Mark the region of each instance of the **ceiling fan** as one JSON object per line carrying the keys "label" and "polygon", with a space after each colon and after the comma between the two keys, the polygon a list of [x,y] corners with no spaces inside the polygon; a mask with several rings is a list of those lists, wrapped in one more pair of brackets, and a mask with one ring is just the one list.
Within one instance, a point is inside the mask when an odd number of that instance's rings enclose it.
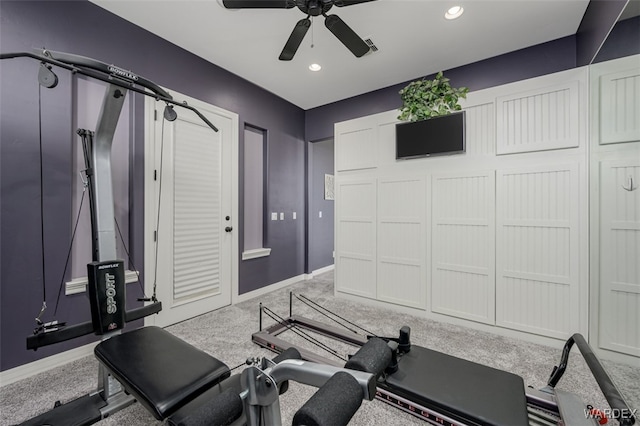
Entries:
{"label": "ceiling fan", "polygon": [[343,7],[375,0],[223,0],[224,7],[230,9],[259,8],[277,8],[288,9],[296,7],[308,16],[297,22],[279,57],[280,60],[287,61],[292,60],[311,24],[311,18],[321,15],[325,16],[325,26],[357,57],[361,57],[369,51],[369,46],[340,18],[336,15],[326,15],[333,6]]}

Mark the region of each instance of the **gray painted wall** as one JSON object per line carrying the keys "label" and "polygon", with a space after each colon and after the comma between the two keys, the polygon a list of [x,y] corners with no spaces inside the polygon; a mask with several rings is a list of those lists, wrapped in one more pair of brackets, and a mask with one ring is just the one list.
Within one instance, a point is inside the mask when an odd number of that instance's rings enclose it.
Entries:
{"label": "gray painted wall", "polygon": [[[308,265],[308,273],[334,264],[333,254],[334,246],[334,200],[325,200],[324,193],[325,174],[334,175],[334,143],[333,139],[309,143],[308,163],[309,167],[309,190],[308,195],[309,207],[308,211],[309,221],[309,228],[308,239],[309,243],[308,254],[309,258]],[[322,212],[322,218],[319,217],[319,212]]]}
{"label": "gray painted wall", "polygon": [[[240,294],[304,273],[304,257],[304,111],[276,96],[86,1],[4,1],[0,3],[0,51],[4,53],[42,47],[88,56],[132,70],[164,86],[240,114],[239,129],[243,129],[245,122],[267,130],[269,139],[269,200],[271,208],[287,211],[298,210],[300,221],[268,222],[268,243],[273,250],[271,257],[240,263]],[[42,300],[42,259],[40,245],[40,185],[38,135],[38,62],[26,58],[0,61],[0,174],[1,179],[0,328],[0,369],[5,370],[95,340],[90,336],[40,349],[35,352],[25,350],[25,337],[32,333]],[[71,144],[78,142],[71,126],[71,79],[69,73],[59,70],[60,85],[55,90],[42,90],[44,171],[44,220],[47,303],[50,307],[43,319],[51,321],[71,234],[71,180]],[[130,246],[136,266],[141,269],[143,265],[144,190],[143,101],[136,98],[134,109],[135,144],[131,147],[132,183],[131,193]],[[67,297],[62,295],[57,319],[73,324],[90,319],[87,299],[82,295]],[[139,296],[137,286],[129,286],[129,302]]]}

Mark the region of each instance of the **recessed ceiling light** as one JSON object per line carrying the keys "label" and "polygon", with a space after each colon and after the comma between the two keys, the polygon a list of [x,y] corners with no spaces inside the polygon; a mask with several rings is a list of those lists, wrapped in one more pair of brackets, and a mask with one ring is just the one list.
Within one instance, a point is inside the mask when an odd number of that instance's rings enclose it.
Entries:
{"label": "recessed ceiling light", "polygon": [[310,65],[309,68],[311,71],[320,71],[322,67],[318,64],[316,63],[314,63]]}
{"label": "recessed ceiling light", "polygon": [[463,7],[459,6],[454,6],[449,9],[445,14],[445,18],[450,20],[455,19],[459,17],[463,14],[464,10]]}

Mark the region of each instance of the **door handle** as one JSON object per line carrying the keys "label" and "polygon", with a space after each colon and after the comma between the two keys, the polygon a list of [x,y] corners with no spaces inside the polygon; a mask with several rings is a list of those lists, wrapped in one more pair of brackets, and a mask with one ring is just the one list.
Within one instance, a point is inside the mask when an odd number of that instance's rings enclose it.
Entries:
{"label": "door handle", "polygon": [[622,185],[622,188],[629,192],[633,191],[639,187],[635,186],[634,188],[634,183],[633,176],[630,175],[628,178],[627,183],[627,185]]}
{"label": "door handle", "polygon": [[234,228],[230,226],[228,226],[223,229],[227,232],[231,232],[233,229]]}

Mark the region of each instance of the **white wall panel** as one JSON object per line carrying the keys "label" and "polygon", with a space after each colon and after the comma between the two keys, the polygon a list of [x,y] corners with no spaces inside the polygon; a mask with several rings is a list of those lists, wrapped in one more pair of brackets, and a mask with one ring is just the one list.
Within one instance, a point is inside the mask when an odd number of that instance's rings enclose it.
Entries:
{"label": "white wall panel", "polygon": [[[466,114],[466,150],[465,154],[400,161],[395,159],[395,127],[398,111],[389,111],[336,124],[336,183],[349,185],[336,192],[336,260],[337,292],[350,293],[404,306],[427,310],[427,316],[458,322],[462,319],[476,322],[474,326],[509,334],[514,330],[556,338],[578,331],[587,333],[588,289],[578,287],[588,276],[587,264],[586,231],[586,176],[588,111],[585,107],[588,69],[584,67],[470,93],[462,104]],[[531,167],[533,163],[552,166]]]}
{"label": "white wall panel", "polygon": [[426,308],[426,264],[425,211],[425,188],[424,177],[399,177],[391,179],[378,179],[378,249],[377,273],[378,277],[378,299],[411,307]]}
{"label": "white wall panel", "polygon": [[432,179],[432,275],[431,284],[432,294],[431,309],[436,312],[491,324],[495,321],[495,222],[494,218],[495,204],[495,184],[494,171],[487,172],[434,175]]}
{"label": "white wall panel", "polygon": [[522,93],[504,96],[497,98],[497,155],[575,147],[579,147],[580,137],[580,98],[579,93],[580,83],[575,80],[550,87],[532,90]]}
{"label": "white wall panel", "polygon": [[496,184],[497,218],[496,323],[501,326],[559,338],[563,338],[579,329],[579,203],[578,165],[542,167],[526,170],[498,171]]}
{"label": "white wall panel", "polygon": [[640,69],[636,68],[620,72],[600,76],[601,91],[600,114],[601,144],[605,144],[640,141]]}
{"label": "white wall panel", "polygon": [[[600,268],[601,274],[600,343],[602,347],[633,355],[640,356],[640,159],[629,159],[627,160],[603,161],[600,168],[601,202],[601,259]],[[629,191],[632,182],[636,189]]]}
{"label": "white wall panel", "polygon": [[336,252],[336,290],[367,297],[376,297],[376,179],[348,180],[336,179],[336,232],[335,236]]}
{"label": "white wall panel", "polygon": [[380,167],[387,166],[393,167],[397,162],[396,157],[396,135],[395,131],[396,125],[399,122],[396,118],[397,112],[393,111],[392,113],[382,116],[377,126],[378,138],[378,163]]}
{"label": "white wall panel", "polygon": [[468,155],[479,156],[494,156],[496,151],[495,116],[495,104],[492,102],[473,106],[465,107],[466,115],[466,151]]}
{"label": "white wall panel", "polygon": [[375,125],[356,128],[343,128],[339,130],[342,133],[336,134],[335,141],[336,163],[336,171],[342,171],[375,168],[377,165],[377,139]]}

